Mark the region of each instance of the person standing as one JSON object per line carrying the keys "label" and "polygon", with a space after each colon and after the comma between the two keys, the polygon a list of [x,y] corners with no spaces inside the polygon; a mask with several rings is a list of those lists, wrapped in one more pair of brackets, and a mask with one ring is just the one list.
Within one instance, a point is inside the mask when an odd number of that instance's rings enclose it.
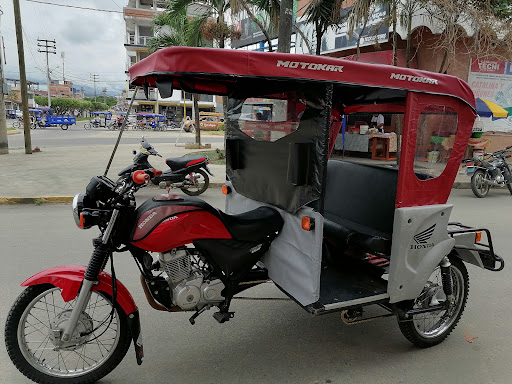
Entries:
{"label": "person standing", "polygon": [[376,128],[379,132],[380,133],[384,133],[384,116],[381,114],[373,114],[371,121],[371,127],[372,127]]}

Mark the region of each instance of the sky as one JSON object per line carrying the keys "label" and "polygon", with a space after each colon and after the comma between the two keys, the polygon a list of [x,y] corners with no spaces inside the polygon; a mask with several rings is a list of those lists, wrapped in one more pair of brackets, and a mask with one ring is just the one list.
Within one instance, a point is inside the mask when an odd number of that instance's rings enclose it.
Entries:
{"label": "sky", "polygon": [[[63,80],[63,64],[60,52],[65,52],[64,65],[64,75],[66,80],[73,81],[75,87],[94,87],[90,74],[99,74],[99,80],[96,84],[98,96],[104,86],[108,88],[107,94],[114,95],[125,89],[126,52],[124,47],[125,27],[122,10],[129,0],[40,0],[36,3],[26,0],[20,0],[27,80],[41,83],[39,89],[46,89],[46,53],[38,53],[37,39],[56,40],[57,53],[48,55],[52,80]],[[13,5],[12,0],[2,0],[0,4],[3,12],[0,23],[0,32],[3,37],[7,64],[4,63],[4,77],[19,79],[18,60]],[[103,12],[42,4],[41,1],[83,7],[110,10],[119,12]]]}

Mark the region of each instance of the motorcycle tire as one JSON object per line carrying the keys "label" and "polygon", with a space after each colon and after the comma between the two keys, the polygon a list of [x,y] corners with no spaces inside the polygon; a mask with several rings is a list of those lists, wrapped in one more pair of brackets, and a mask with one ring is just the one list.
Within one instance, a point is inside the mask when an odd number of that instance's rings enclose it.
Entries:
{"label": "motorcycle tire", "polygon": [[89,123],[85,123],[84,125],[84,129],[89,130],[91,129],[91,124]]}
{"label": "motorcycle tire", "polygon": [[[459,321],[465,308],[468,296],[469,288],[469,278],[467,270],[462,260],[455,256],[449,256],[451,264],[451,272],[453,284],[453,293],[455,297],[454,308],[453,313],[448,313],[444,310],[414,315],[412,319],[399,319],[398,322],[399,327],[404,337],[417,347],[422,348],[427,348],[439,344],[448,337]],[[406,310],[427,307],[432,300],[446,298],[443,291],[440,267],[437,267],[433,272],[430,277],[422,292],[415,300],[408,301],[402,309]]]}
{"label": "motorcycle tire", "polygon": [[[49,283],[26,288],[16,300],[7,317],[5,328],[5,343],[9,357],[20,372],[33,381],[40,383],[82,384],[95,382],[110,373],[123,359],[131,344],[130,333],[127,322],[127,317],[121,308],[116,304],[112,323],[104,322],[105,313],[109,314],[112,306],[110,296],[98,291],[93,292],[88,306],[79,319],[76,332],[88,331],[91,327],[98,327],[90,336],[80,336],[86,342],[62,347],[55,347],[51,333],[42,331],[46,326],[50,330],[56,327],[62,329],[69,314],[62,315],[70,310],[69,304],[75,302],[64,303],[60,294],[60,290]],[[45,327],[38,328],[30,321],[40,321]],[[98,351],[98,362],[90,357],[94,351]],[[113,336],[111,345],[105,341]],[[106,336],[101,333],[106,325]],[[112,324],[116,327],[115,331],[109,328]],[[106,307],[101,308],[98,300]],[[35,337],[35,341],[28,340]]]}
{"label": "motorcycle tire", "polygon": [[21,125],[19,121],[16,121],[12,123],[12,127],[16,129],[20,128]]}
{"label": "motorcycle tire", "polygon": [[489,191],[490,187],[490,185],[485,183],[484,182],[486,178],[486,172],[481,169],[477,169],[471,178],[471,188],[476,197],[482,198],[486,197]]}
{"label": "motorcycle tire", "polygon": [[69,127],[69,125],[65,124],[61,124],[61,126],[60,126],[62,130],[67,130]]}
{"label": "motorcycle tire", "polygon": [[190,196],[197,196],[201,194],[206,191],[209,185],[209,177],[207,173],[201,169],[200,169],[192,173],[195,174],[199,174],[204,180],[202,184],[198,182],[198,185],[193,187],[195,189],[190,189],[190,186],[184,187],[180,187],[181,191],[186,194]]}

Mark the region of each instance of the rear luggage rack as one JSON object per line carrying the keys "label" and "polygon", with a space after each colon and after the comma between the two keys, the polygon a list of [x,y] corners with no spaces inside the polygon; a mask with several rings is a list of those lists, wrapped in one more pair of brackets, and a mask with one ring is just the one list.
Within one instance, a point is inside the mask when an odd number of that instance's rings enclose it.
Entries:
{"label": "rear luggage rack", "polygon": [[[467,233],[485,232],[488,240],[488,244],[478,243],[476,247],[456,246],[457,249],[459,249],[478,252],[479,254],[485,269],[492,271],[501,271],[504,267],[504,260],[499,255],[495,254],[492,242],[491,235],[489,230],[484,228],[475,228],[466,226],[458,222],[451,222],[447,224],[449,228],[451,226],[460,228],[461,229],[452,230],[448,229],[448,235],[453,238],[453,235]],[[499,263],[499,267],[497,269],[495,266],[496,261]]]}

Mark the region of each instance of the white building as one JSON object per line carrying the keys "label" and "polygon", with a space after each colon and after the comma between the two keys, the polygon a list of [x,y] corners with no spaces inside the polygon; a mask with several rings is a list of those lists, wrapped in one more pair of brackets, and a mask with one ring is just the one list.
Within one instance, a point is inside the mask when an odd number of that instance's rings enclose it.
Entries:
{"label": "white building", "polygon": [[[129,0],[127,6],[123,9],[126,28],[126,36],[124,45],[126,50],[126,72],[128,75],[128,68],[132,65],[148,56],[147,44],[152,35],[151,21],[156,14],[163,11],[167,2],[160,0]],[[150,90],[148,99],[145,98],[143,90],[140,90],[136,96],[133,106],[136,112],[160,113],[170,117],[176,115],[176,120],[180,120],[185,115],[192,116],[192,99],[191,94],[185,93],[185,95],[179,90],[174,91],[172,97],[164,99],[160,97],[157,89]],[[201,95],[199,106],[202,111],[215,111],[216,104],[214,96],[206,95]],[[133,92],[130,86],[127,99],[127,105],[130,102]]]}

